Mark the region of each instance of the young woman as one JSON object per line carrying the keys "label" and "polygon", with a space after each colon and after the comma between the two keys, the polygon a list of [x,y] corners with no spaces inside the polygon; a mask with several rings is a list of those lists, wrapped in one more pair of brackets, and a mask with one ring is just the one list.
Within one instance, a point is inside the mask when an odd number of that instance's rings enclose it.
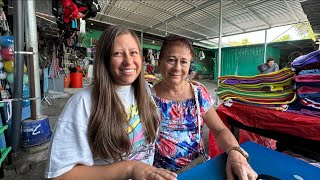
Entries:
{"label": "young woman", "polygon": [[156,108],[151,101],[147,93],[145,83],[144,76],[141,72],[142,60],[141,50],[139,41],[135,33],[122,26],[111,26],[104,31],[99,40],[96,57],[94,64],[94,77],[92,85],[80,91],[71,98],[66,105],[56,124],[55,130],[49,152],[49,156],[45,173],[45,177],[49,178],[64,179],[142,179],[176,179],[176,174],[163,169],[158,169],[152,166],[154,157],[154,144],[159,122],[159,118],[156,112]]}

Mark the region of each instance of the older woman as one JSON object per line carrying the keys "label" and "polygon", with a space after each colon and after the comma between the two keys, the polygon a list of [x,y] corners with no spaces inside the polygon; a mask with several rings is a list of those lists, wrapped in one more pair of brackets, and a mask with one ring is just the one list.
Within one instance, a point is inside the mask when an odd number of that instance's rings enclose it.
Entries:
{"label": "older woman", "polygon": [[141,73],[142,59],[140,44],[138,38],[135,33],[123,26],[110,26],[104,31],[99,40],[97,48],[97,54],[94,66],[95,71],[93,84],[74,95],[68,102],[58,120],[49,152],[49,156],[45,173],[46,178],[65,179],[75,179],[79,180],[84,179],[159,179],[163,179],[172,180],[176,179],[176,174],[167,170],[156,168],[152,166],[154,157],[154,143],[157,133],[159,118],[155,107],[147,93],[143,73]]}
{"label": "older woman", "polygon": [[[200,151],[203,152],[204,148],[202,136],[202,128],[205,123],[214,134],[220,147],[228,154],[226,170],[228,179],[232,179],[236,176],[240,179],[256,179],[257,175],[248,163],[246,152],[240,148],[238,143],[232,134],[218,116],[213,106],[214,101],[208,92],[206,88],[198,83],[192,84],[186,80],[192,59],[193,55],[193,48],[190,42],[185,38],[175,35],[171,35],[166,38],[160,50],[159,67],[163,80],[154,85],[154,99],[162,114],[162,121],[160,127],[160,132],[156,142],[155,166],[164,168],[172,171],[176,171],[190,163],[194,159],[198,157]],[[201,113],[197,118],[197,112]]]}

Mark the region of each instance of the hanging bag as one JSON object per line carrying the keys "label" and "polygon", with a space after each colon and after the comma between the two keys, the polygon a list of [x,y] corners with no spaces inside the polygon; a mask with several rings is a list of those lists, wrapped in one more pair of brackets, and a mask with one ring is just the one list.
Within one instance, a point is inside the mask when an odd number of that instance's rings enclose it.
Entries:
{"label": "hanging bag", "polygon": [[191,83],[192,89],[193,89],[195,98],[197,111],[198,129],[198,138],[197,138],[199,150],[199,156],[193,160],[187,165],[176,171],[177,174],[183,173],[184,172],[204,162],[208,160],[203,149],[200,145],[201,140],[201,136],[200,131],[201,133],[200,115],[200,109],[198,97],[197,88],[192,84]]}

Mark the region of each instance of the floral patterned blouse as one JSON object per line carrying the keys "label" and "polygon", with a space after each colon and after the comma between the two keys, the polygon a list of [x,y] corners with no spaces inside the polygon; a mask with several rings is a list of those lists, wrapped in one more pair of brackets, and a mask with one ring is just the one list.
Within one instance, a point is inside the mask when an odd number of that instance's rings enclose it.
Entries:
{"label": "floral patterned blouse", "polygon": [[[154,162],[154,166],[159,167],[173,171],[176,171],[189,163],[199,155],[198,134],[198,127],[196,103],[195,98],[187,99],[181,102],[173,101],[167,99],[154,96],[155,101],[162,114],[162,118],[159,135],[156,141],[156,150]],[[214,101],[205,87],[199,83],[194,86],[198,95],[201,116],[205,114],[209,109],[213,105]],[[200,148],[204,149],[202,134],[202,128],[204,124],[202,116],[200,120],[201,128],[201,134]]]}

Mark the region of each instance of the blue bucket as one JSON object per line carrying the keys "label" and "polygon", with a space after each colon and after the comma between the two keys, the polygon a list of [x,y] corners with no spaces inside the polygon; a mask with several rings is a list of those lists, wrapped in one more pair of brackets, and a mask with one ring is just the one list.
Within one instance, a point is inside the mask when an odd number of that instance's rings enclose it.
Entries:
{"label": "blue bucket", "polygon": [[22,121],[22,146],[25,147],[29,147],[39,145],[49,141],[51,137],[52,132],[51,132],[49,120],[47,116],[42,116],[44,117],[34,120],[32,120],[30,119]]}

